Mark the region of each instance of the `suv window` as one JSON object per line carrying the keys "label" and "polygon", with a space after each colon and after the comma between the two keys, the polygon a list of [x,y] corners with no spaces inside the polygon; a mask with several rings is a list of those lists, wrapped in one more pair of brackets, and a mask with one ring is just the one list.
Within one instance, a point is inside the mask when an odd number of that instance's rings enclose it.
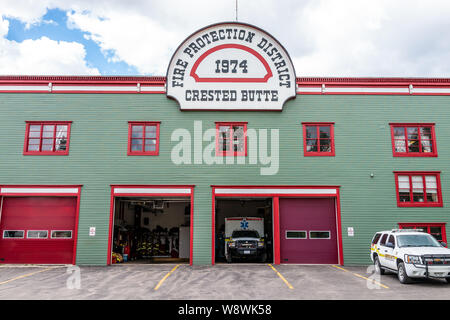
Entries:
{"label": "suv window", "polygon": [[382,239],[381,237],[380,245],[385,245],[387,237],[388,237],[388,234],[383,234]]}
{"label": "suv window", "polygon": [[390,234],[388,242],[393,244],[395,248],[395,238],[392,234],[391,236]]}
{"label": "suv window", "polygon": [[377,244],[382,234],[381,233],[377,233],[377,235],[376,233],[372,241],[372,245]]}

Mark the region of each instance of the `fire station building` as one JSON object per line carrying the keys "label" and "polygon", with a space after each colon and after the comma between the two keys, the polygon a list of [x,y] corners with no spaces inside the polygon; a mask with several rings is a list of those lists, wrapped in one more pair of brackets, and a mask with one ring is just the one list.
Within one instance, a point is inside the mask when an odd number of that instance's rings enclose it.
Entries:
{"label": "fire station building", "polygon": [[412,78],[298,78],[286,49],[270,34],[252,25],[227,22],[208,26],[190,35],[174,52],[165,76],[0,76],[0,264],[54,264],[107,265],[117,263],[189,263],[195,265],[225,263],[224,248],[229,240],[224,233],[227,218],[243,219],[243,228],[254,219],[263,221],[262,239],[266,253],[265,263],[330,264],[366,264],[370,262],[370,241],[375,232],[395,228],[421,228],[445,243],[450,216],[446,208],[450,201],[450,79]]}

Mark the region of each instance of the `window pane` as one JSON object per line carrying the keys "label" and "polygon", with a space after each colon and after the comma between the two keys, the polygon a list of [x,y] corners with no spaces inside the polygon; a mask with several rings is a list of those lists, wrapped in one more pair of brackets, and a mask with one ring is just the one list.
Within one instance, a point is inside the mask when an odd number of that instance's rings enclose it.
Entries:
{"label": "window pane", "polygon": [[405,137],[405,131],[403,127],[394,127],[394,138],[397,139],[403,139],[404,141]]}
{"label": "window pane", "polygon": [[417,140],[408,140],[408,151],[411,152],[419,152],[420,150],[419,145],[419,141]]}
{"label": "window pane", "polygon": [[43,129],[44,132],[51,131],[53,132],[55,128],[55,125],[45,125],[44,124]]}
{"label": "window pane", "polygon": [[310,139],[306,140],[307,147],[306,145],[307,150],[305,151],[310,152],[317,152],[317,140],[315,139]]}
{"label": "window pane", "polygon": [[406,152],[406,145],[405,140],[396,140],[398,139],[394,140],[395,153],[396,152]]}
{"label": "window pane", "polygon": [[413,192],[413,201],[416,202],[424,202],[424,196],[423,192]]}
{"label": "window pane", "polygon": [[399,189],[404,189],[408,190],[410,189],[409,176],[398,176]]}
{"label": "window pane", "polygon": [[409,127],[407,128],[408,140],[412,139],[413,140],[418,140],[419,136],[418,138],[418,128],[416,127]]}
{"label": "window pane", "polygon": [[310,239],[329,239],[330,237],[330,231],[310,231]]}
{"label": "window pane", "polygon": [[65,151],[66,149],[67,140],[65,139],[57,139],[56,141],[56,145],[55,147],[57,151]]}
{"label": "window pane", "polygon": [[421,139],[431,140],[432,138],[431,127],[421,127],[420,129],[421,135]]}
{"label": "window pane", "polygon": [[40,131],[30,131],[29,133],[29,137],[32,138],[39,138],[40,136]]}
{"label": "window pane", "polygon": [[399,201],[402,202],[411,202],[410,195],[409,191],[405,192],[406,191],[400,191],[399,194]]}
{"label": "window pane", "polygon": [[286,231],[286,239],[305,239],[307,238],[306,233],[306,231]]}
{"label": "window pane", "polygon": [[427,189],[432,188],[436,189],[437,187],[437,183],[436,176],[425,176],[426,186]]}
{"label": "window pane", "polygon": [[54,134],[54,132],[52,131],[44,131],[43,133],[43,137],[46,138],[53,138]]}
{"label": "window pane", "polygon": [[145,151],[156,151],[156,140],[152,139],[146,139],[145,144]]}
{"label": "window pane", "polygon": [[306,126],[306,138],[309,139],[313,139],[317,138],[317,127],[315,126]]}
{"label": "window pane", "polygon": [[219,126],[219,132],[228,132],[230,131],[230,127],[226,126]]}
{"label": "window pane", "polygon": [[4,230],[3,234],[3,238],[24,238],[24,231],[12,230]]}
{"label": "window pane", "polygon": [[72,236],[72,231],[52,231],[51,234],[51,238],[71,238]]}
{"label": "window pane", "polygon": [[30,131],[39,131],[40,133],[41,129],[41,126],[39,125],[30,125]]}
{"label": "window pane", "polygon": [[56,133],[56,137],[59,138],[67,138],[67,126],[57,126]]}
{"label": "window pane", "polygon": [[142,151],[142,147],[143,143],[142,139],[132,139],[131,151]]}
{"label": "window pane", "polygon": [[330,139],[331,135],[331,130],[330,126],[323,126],[319,127],[320,134],[320,138]]}
{"label": "window pane", "polygon": [[421,176],[412,176],[412,179],[413,191],[419,191],[419,192],[423,191],[423,177]]}
{"label": "window pane", "polygon": [[132,126],[132,138],[142,138],[143,136],[143,126]]}
{"label": "window pane", "polygon": [[39,144],[31,144],[29,143],[28,147],[28,151],[39,151]]}
{"label": "window pane", "polygon": [[43,239],[48,238],[48,231],[33,231],[29,230],[28,232],[27,230],[27,238],[32,239]]}
{"label": "window pane", "polygon": [[44,145],[43,143],[41,151],[53,151],[53,145],[51,144],[46,144]]}
{"label": "window pane", "polygon": [[145,134],[146,138],[156,138],[156,126],[146,126],[145,130]]}
{"label": "window pane", "polygon": [[433,191],[435,192],[429,192],[431,191],[427,190],[427,201],[430,202],[438,202],[438,196],[436,190]]}
{"label": "window pane", "polygon": [[430,227],[430,234],[434,236],[438,241],[442,241],[442,231],[441,227]]}
{"label": "window pane", "polygon": [[320,139],[320,151],[323,152],[331,152],[331,147],[330,145],[331,141],[327,139]]}
{"label": "window pane", "polygon": [[432,141],[427,140],[423,140],[421,141],[422,143],[422,151],[425,153],[429,153],[433,152],[432,143]]}

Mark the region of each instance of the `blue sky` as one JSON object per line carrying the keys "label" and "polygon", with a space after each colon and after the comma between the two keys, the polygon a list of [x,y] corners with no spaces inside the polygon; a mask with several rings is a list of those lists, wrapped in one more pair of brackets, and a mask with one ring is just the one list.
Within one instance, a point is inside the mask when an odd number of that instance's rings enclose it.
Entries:
{"label": "blue sky", "polygon": [[92,40],[86,39],[83,35],[87,34],[76,28],[68,28],[67,23],[67,12],[59,9],[50,9],[42,18],[42,22],[27,27],[26,23],[14,18],[6,18],[10,23],[10,27],[6,39],[21,42],[27,39],[35,40],[40,38],[46,36],[53,40],[82,43],[86,50],[86,59],[87,65],[95,67],[99,70],[101,74],[108,75],[136,75],[138,72],[135,67],[129,65],[122,61],[118,62],[107,62],[108,52],[102,53],[100,47]]}
{"label": "blue sky", "polygon": [[[0,13],[0,74],[105,75],[164,75],[171,56],[179,44],[188,36],[197,30],[209,24],[235,20],[235,0],[210,1],[206,0],[131,0],[1,0]],[[450,31],[450,1],[446,0],[344,0],[239,0],[239,21],[255,25],[267,31],[279,40],[291,55],[298,76],[379,77],[450,77]]]}

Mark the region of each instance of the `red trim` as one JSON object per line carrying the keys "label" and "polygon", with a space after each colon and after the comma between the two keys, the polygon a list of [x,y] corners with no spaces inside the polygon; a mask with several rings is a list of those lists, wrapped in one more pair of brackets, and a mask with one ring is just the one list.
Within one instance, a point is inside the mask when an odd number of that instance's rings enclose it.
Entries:
{"label": "red trim", "polygon": [[[135,196],[154,197],[164,196],[171,197],[184,197],[189,198],[191,207],[190,214],[191,214],[190,219],[190,266],[193,262],[193,221],[193,212],[194,200],[193,196],[194,190],[195,185],[128,185],[112,184],[111,187],[110,210],[109,231],[107,259],[107,265],[111,264],[112,253],[112,249],[113,225],[115,197],[126,196],[131,197]],[[122,194],[115,194],[114,192],[115,188],[172,188],[176,189],[181,188],[191,188],[190,194],[154,193],[144,193],[128,194],[130,193]]]}
{"label": "red trim", "polygon": [[400,229],[415,227],[413,228],[422,227],[427,227],[429,230],[429,227],[441,227],[442,239],[443,242],[447,243],[446,228],[446,223],[426,223],[420,222],[422,223],[398,223]]}
{"label": "red trim", "polygon": [[77,199],[75,229],[73,233],[73,241],[74,239],[72,264],[74,265],[76,264],[77,246],[78,239],[79,217],[80,206],[81,190],[82,185],[0,185],[0,188],[70,188],[77,188],[78,190],[76,195],[72,194],[64,194],[42,193],[37,194],[35,193],[0,193],[0,197],[15,196],[22,196],[33,197],[38,196],[61,197],[76,197]]}
{"label": "red trim", "polygon": [[341,214],[340,195],[340,190],[341,189],[337,188],[336,205],[336,212],[338,240],[338,256],[339,260],[338,261],[340,265],[344,265],[343,245],[342,228]]}
{"label": "red trim", "polygon": [[[334,122],[302,122],[303,132],[303,149],[305,157],[310,156],[335,156],[335,142],[334,144],[335,139],[334,134]],[[330,128],[330,142],[331,150],[330,152],[324,151],[320,151],[320,137],[319,127],[324,127],[327,126]],[[317,132],[316,133],[317,137],[313,140],[317,140],[317,151],[313,152],[307,152],[307,141],[306,128],[308,127],[316,127]]]}
{"label": "red trim", "polygon": [[274,264],[279,265],[281,261],[280,256],[280,224],[279,203],[279,197],[277,197],[279,196],[273,197],[273,237],[274,259]]}
{"label": "red trim", "polygon": [[[215,122],[216,126],[216,155],[219,156],[247,156],[247,123],[249,122]],[[231,126],[243,126],[244,128],[244,152],[235,152],[233,147],[234,137],[234,131]],[[226,151],[221,150],[220,146],[219,145],[219,128],[220,126],[224,126],[229,127],[230,131],[229,132],[230,136],[228,138],[229,142],[229,146],[230,148],[228,152]]]}
{"label": "red trim", "polygon": [[[215,201],[216,197],[246,197],[250,198],[263,197],[269,197],[273,198],[273,226],[274,264],[280,264],[280,234],[279,227],[280,223],[279,208],[279,198],[290,198],[294,197],[299,198],[330,197],[336,199],[336,214],[338,238],[338,259],[340,265],[343,265],[344,261],[343,256],[343,246],[342,235],[341,218],[340,195],[339,190],[340,186],[300,186],[286,185],[287,186],[274,185],[211,185],[212,191],[212,228],[211,232],[212,236],[212,255],[211,257],[213,266],[215,262]],[[336,194],[318,194],[314,195],[296,194],[289,194],[289,195],[273,193],[259,194],[216,194],[216,188],[256,189],[274,189],[278,188],[297,189],[327,189],[332,188],[336,189]],[[276,239],[276,233],[278,233],[278,237]]]}
{"label": "red trim", "polygon": [[[139,121],[129,121],[128,130],[128,141],[127,156],[159,156],[160,132],[160,121],[151,121],[147,122]],[[139,139],[143,139],[142,150],[146,149],[145,148],[145,140],[150,139],[146,137],[145,126],[156,126],[156,138],[153,140],[156,140],[155,151],[131,151],[132,145],[132,126],[143,126],[143,137]]]}
{"label": "red trim", "polygon": [[[442,207],[443,205],[441,184],[440,177],[440,171],[394,171],[396,191],[397,206],[400,207]],[[426,189],[425,176],[436,176],[438,202],[428,202],[426,195]],[[413,193],[412,176],[422,176],[423,180],[423,188],[424,202],[413,202]],[[400,202],[399,189],[398,176],[404,176],[408,176],[409,178],[410,202]]]}
{"label": "red trim", "polygon": [[[70,138],[71,127],[72,121],[26,121],[26,128],[24,145],[23,150],[23,155],[40,155],[63,156],[69,154]],[[30,128],[31,125],[41,125],[39,141],[40,140],[39,146],[39,150],[41,150],[42,146],[42,140],[46,137],[43,137],[43,126],[48,125],[55,125],[53,136],[51,139],[53,139],[53,151],[33,151],[28,151],[28,147]],[[55,145],[56,141],[56,125],[67,125],[67,137],[66,150],[62,151],[56,151]]]}
{"label": "red trim", "polygon": [[[258,82],[267,82],[273,75],[269,66],[267,62],[259,53],[252,49],[246,46],[238,44],[225,44],[214,47],[208,50],[199,57],[194,64],[189,75],[194,78],[196,82]],[[203,78],[199,77],[196,73],[197,69],[200,64],[206,57],[215,52],[221,50],[230,48],[238,49],[246,51],[256,57],[264,66],[267,72],[264,78]]]}
{"label": "red trim", "polygon": [[216,205],[215,196],[216,198],[215,192],[215,188],[212,188],[212,220],[211,224],[212,228],[211,237],[211,264],[214,265],[215,265],[215,233],[216,235],[215,227],[216,211],[215,209]]}
{"label": "red trim", "polygon": [[[438,157],[437,151],[435,129],[435,123],[390,123],[392,152],[394,157]],[[419,152],[410,152],[408,148],[409,144],[407,143],[412,139],[408,139],[407,128],[411,128],[409,127],[414,127],[418,128],[418,140]],[[424,128],[425,127],[431,127],[431,144],[433,152],[428,152],[430,153],[423,152],[422,140],[420,132],[420,128]],[[405,142],[405,152],[399,152],[395,150],[395,140],[394,129],[397,128],[401,128],[404,130]]]}

